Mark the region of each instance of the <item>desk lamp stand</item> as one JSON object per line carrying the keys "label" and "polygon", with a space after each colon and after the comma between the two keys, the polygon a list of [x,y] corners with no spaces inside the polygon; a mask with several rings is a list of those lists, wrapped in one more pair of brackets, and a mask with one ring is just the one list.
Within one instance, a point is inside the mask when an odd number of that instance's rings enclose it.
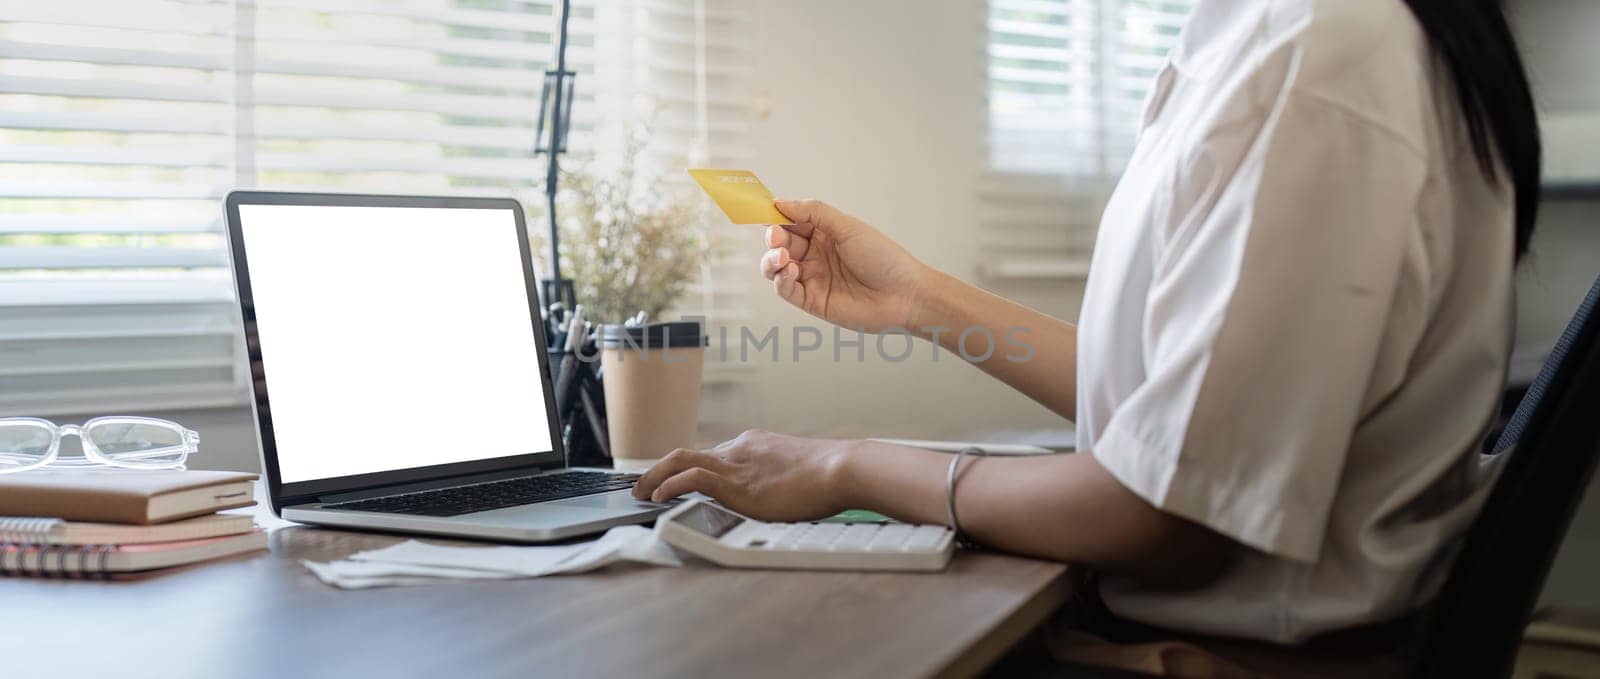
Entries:
{"label": "desk lamp stand", "polygon": [[577,308],[574,281],[561,275],[560,240],[557,206],[560,154],[566,152],[574,97],[575,72],[567,69],[566,60],[571,0],[562,0],[555,52],[555,68],[545,71],[536,130],[534,155],[547,154],[545,190],[549,245],[549,278],[540,281],[540,293],[553,372],[556,377],[556,402],[568,464],[574,466],[611,466],[603,390],[597,362],[581,360],[578,355],[595,356],[596,348],[579,320],[575,331],[581,334],[568,340],[568,318],[563,312],[575,314]]}
{"label": "desk lamp stand", "polygon": [[545,71],[535,140],[534,155],[548,154],[545,189],[549,245],[549,263],[550,277],[541,281],[541,291],[547,314],[558,308],[571,309],[576,300],[573,281],[562,276],[561,272],[557,210],[557,197],[561,154],[567,152],[567,142],[574,96],[575,72],[567,70],[566,61],[570,0],[562,0],[555,54],[555,69]]}

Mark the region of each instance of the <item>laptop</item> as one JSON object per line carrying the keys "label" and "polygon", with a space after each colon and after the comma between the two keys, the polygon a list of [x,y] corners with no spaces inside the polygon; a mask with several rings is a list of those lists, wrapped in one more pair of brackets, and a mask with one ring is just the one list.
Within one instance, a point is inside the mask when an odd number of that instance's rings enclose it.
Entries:
{"label": "laptop", "polygon": [[377,196],[235,191],[225,201],[231,260],[254,384],[253,411],[270,506],[283,519],[321,525],[520,542],[543,542],[592,533],[621,524],[648,522],[670,506],[632,499],[633,475],[566,467],[524,214],[512,199]]}

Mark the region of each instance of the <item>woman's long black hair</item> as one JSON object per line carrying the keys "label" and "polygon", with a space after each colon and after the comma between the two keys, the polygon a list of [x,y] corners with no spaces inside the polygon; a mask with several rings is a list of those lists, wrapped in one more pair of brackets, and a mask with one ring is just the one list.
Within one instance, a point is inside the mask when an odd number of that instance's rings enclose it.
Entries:
{"label": "woman's long black hair", "polygon": [[1477,160],[1489,179],[1499,181],[1501,164],[1509,175],[1515,194],[1516,253],[1519,258],[1527,251],[1534,229],[1539,205],[1542,152],[1538,122],[1528,77],[1500,0],[1406,0],[1454,82],[1457,102],[1462,111]]}

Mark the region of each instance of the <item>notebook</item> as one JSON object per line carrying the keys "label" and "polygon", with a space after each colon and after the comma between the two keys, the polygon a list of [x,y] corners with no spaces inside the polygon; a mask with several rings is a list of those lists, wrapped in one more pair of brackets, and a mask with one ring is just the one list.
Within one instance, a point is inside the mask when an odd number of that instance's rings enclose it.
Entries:
{"label": "notebook", "polygon": [[266,549],[267,537],[266,531],[257,530],[243,534],[186,541],[124,545],[37,545],[0,544],[0,573],[11,575],[78,577],[115,577],[120,574],[158,570]]}
{"label": "notebook", "polygon": [[134,525],[99,523],[73,522],[52,518],[18,517],[0,517],[0,543],[35,545],[121,545],[192,540],[245,533],[255,529],[253,518],[248,515],[221,515],[214,514],[155,525]]}
{"label": "notebook", "polygon": [[40,470],[11,474],[0,474],[0,516],[38,516],[80,521],[137,524],[155,524],[254,504],[254,474],[210,471],[142,471],[114,469],[110,470]]}

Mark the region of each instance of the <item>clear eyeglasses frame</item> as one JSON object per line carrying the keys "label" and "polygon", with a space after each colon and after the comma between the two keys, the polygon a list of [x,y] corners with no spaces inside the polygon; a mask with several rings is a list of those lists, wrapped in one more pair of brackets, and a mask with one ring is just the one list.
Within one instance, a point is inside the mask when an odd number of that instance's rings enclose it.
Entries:
{"label": "clear eyeglasses frame", "polygon": [[[107,416],[92,419],[80,425],[58,425],[48,420],[30,417],[0,418],[0,474],[25,471],[44,467],[61,468],[113,467],[127,469],[183,469],[188,456],[198,452],[199,434],[171,421],[154,418],[131,416]],[[83,454],[79,456],[60,455],[63,439],[72,436],[79,438]]]}

